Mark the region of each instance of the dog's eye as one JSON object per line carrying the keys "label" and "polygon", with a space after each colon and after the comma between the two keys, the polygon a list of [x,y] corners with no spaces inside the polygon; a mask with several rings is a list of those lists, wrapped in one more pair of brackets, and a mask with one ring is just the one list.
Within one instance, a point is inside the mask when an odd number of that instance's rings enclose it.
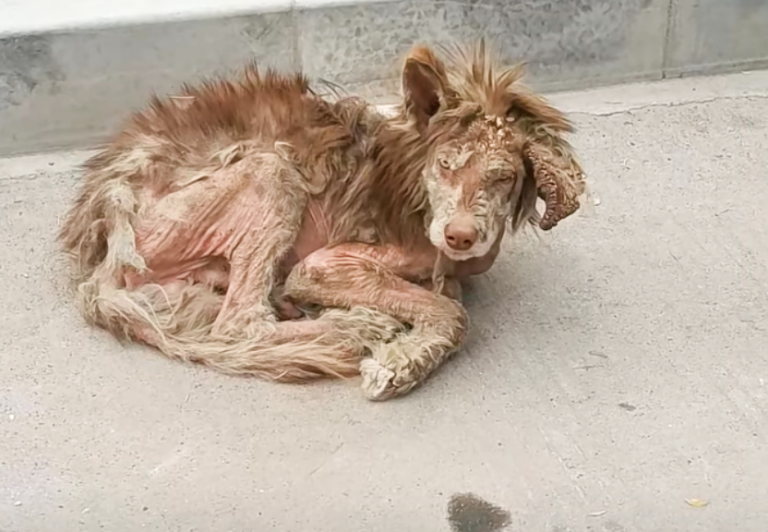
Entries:
{"label": "dog's eye", "polygon": [[494,182],[502,184],[507,184],[513,181],[515,177],[514,171],[507,171],[497,170],[493,172],[493,176],[492,178]]}

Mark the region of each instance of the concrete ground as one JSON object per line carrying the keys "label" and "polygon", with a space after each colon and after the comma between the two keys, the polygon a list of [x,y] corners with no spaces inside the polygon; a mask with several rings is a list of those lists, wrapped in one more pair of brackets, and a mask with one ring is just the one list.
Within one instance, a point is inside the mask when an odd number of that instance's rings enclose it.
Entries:
{"label": "concrete ground", "polygon": [[145,347],[123,347],[106,334],[85,326],[63,293],[63,268],[52,242],[58,220],[73,194],[82,153],[46,155],[0,161],[0,279],[7,294],[0,303],[0,480],[0,531],[34,532],[83,530],[380,532],[473,531],[544,531],[763,531],[768,520],[768,322],[764,314],[768,304],[768,73],[755,72],[559,94],[553,100],[574,113],[580,131],[575,139],[600,201],[538,240],[524,235],[507,245],[494,270],[476,279],[467,295],[473,323],[468,347],[442,368],[426,386],[400,400],[384,403],[365,402],[354,383],[321,383],[301,387],[234,378],[167,360]]}

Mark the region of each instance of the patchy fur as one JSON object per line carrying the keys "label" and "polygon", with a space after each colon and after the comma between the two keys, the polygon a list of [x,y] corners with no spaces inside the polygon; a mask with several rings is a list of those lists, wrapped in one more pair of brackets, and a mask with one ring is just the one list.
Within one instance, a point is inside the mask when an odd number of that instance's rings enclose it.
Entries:
{"label": "patchy fur", "polygon": [[[583,173],[569,144],[561,136],[573,129],[563,114],[519,84],[522,67],[501,68],[482,42],[477,46],[444,50],[444,61],[427,47],[417,46],[407,55],[403,68],[403,102],[396,116],[385,118],[357,97],[328,101],[313,92],[303,74],[283,75],[249,65],[238,80],[212,79],[167,98],[153,97],[147,109],[134,115],[106,148],[86,163],[84,182],[60,232],[60,243],[73,260],[77,304],[87,320],[122,338],[146,342],[172,358],[201,363],[227,373],[257,376],[281,382],[298,382],[322,376],[345,377],[362,372],[365,396],[379,401],[409,392],[463,344],[468,320],[459,298],[459,279],[488,270],[497,256],[507,220],[513,233],[529,221],[549,230],[579,207],[577,198],[583,191]],[[547,202],[542,218],[534,211],[537,195]]]}

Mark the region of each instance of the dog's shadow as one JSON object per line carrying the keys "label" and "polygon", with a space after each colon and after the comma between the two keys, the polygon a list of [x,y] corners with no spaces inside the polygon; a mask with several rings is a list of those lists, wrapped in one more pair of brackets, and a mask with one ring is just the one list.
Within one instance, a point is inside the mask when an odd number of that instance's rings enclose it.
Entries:
{"label": "dog's shadow", "polygon": [[462,302],[469,315],[469,334],[460,352],[469,353],[502,343],[506,346],[537,343],[540,338],[540,331],[574,326],[575,330],[593,327],[598,317],[580,303],[584,297],[598,305],[605,296],[591,281],[593,274],[588,260],[575,247],[544,244],[536,243],[537,249],[523,245],[528,249],[518,250],[512,249],[502,255],[488,272],[466,280],[462,285]]}

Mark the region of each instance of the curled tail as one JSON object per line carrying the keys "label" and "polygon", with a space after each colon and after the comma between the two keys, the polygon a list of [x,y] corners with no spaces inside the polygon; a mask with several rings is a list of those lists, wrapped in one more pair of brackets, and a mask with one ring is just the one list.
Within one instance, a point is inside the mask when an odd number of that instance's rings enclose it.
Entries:
{"label": "curled tail", "polygon": [[165,355],[173,359],[202,364],[227,374],[248,375],[279,382],[300,382],[322,377],[346,378],[358,374],[360,357],[378,343],[392,339],[403,325],[391,316],[361,308],[348,310],[338,309],[328,310],[313,320],[277,322],[265,322],[258,334],[233,338],[217,337],[212,334],[213,325],[225,297],[204,286],[181,281],[168,285],[147,284],[135,289],[118,288],[102,282],[96,276],[78,286],[77,298],[81,311],[88,321],[109,330],[118,338],[139,340],[156,347]]}

